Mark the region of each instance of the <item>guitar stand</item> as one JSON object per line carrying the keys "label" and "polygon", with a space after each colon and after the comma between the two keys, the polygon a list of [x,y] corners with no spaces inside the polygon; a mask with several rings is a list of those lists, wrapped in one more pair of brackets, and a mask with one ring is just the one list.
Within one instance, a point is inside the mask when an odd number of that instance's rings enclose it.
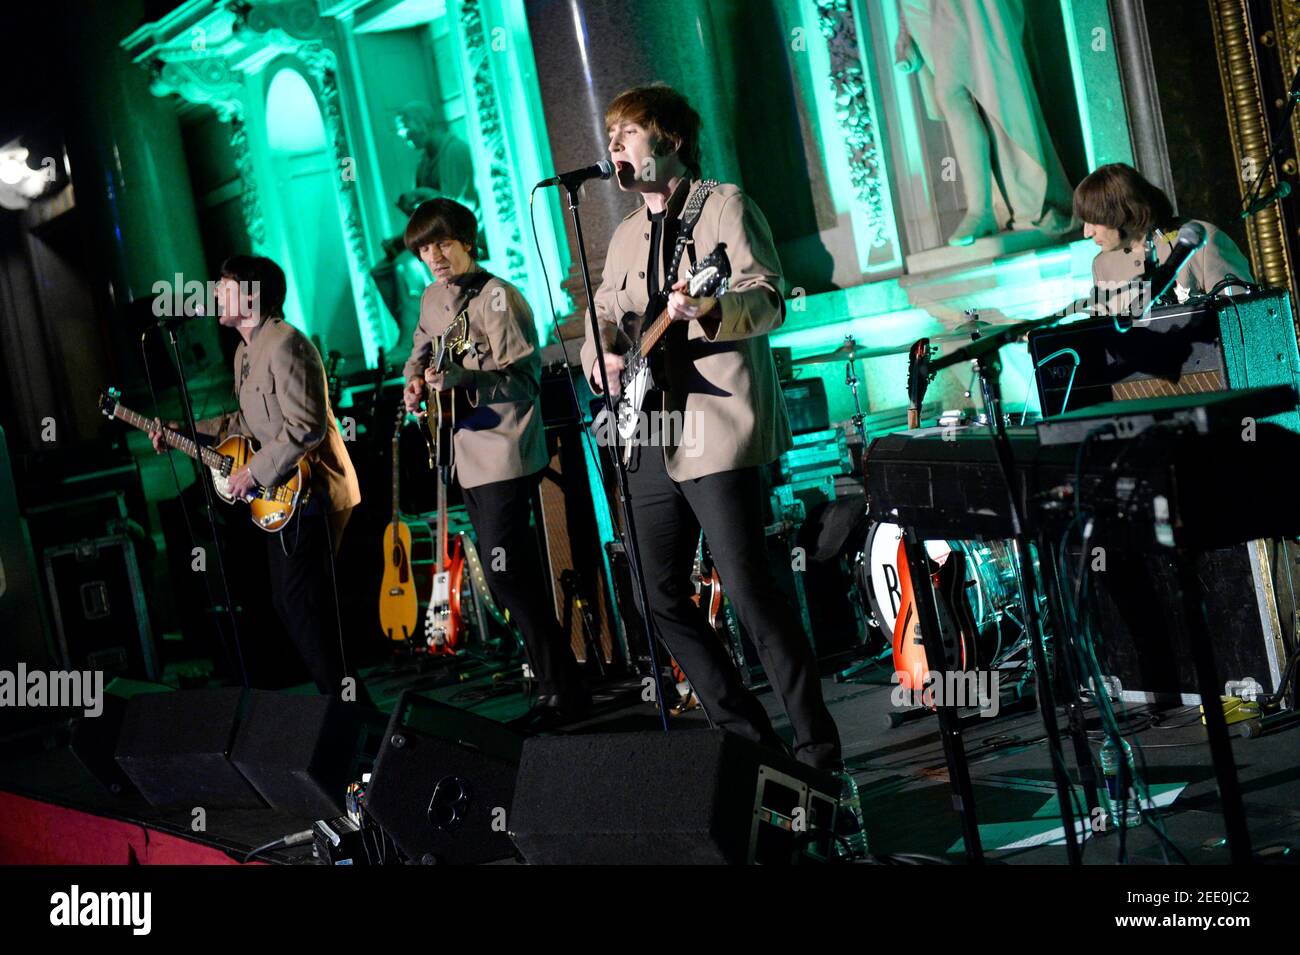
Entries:
{"label": "guitar stand", "polygon": [[[981,839],[975,813],[975,801],[968,763],[962,738],[962,727],[957,707],[945,698],[936,708],[940,729],[940,735],[953,791],[953,803],[960,819],[966,860],[973,865],[984,862]],[[928,556],[913,527],[905,527],[903,531],[904,550],[912,582],[917,621],[928,661],[946,661],[939,625],[935,593],[928,569]]]}

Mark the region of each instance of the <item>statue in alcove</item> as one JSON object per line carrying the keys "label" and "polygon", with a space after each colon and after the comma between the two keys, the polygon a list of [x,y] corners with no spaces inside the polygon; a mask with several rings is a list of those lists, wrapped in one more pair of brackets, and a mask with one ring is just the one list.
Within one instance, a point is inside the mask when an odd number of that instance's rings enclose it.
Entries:
{"label": "statue in alcove", "polygon": [[[414,187],[398,197],[396,204],[406,220],[420,203],[439,196],[453,199],[471,210],[482,222],[471,154],[468,145],[454,134],[427,103],[416,101],[403,106],[395,117],[394,132],[418,154]],[[383,240],[385,259],[371,269],[371,276],[398,328],[400,341],[413,329],[412,314],[418,321],[418,300],[429,281],[428,271],[405,247],[401,234]],[[480,227],[478,243],[480,258],[486,258],[485,235]]]}
{"label": "statue in alcove", "polygon": [[[897,0],[900,29],[895,45],[896,66],[903,73],[918,73],[929,117],[946,121],[964,193],[967,213],[947,240],[950,245],[963,246],[1007,228],[1059,235],[1072,229],[1071,190],[1047,129],[1024,50],[1025,17],[1022,0]],[[995,181],[1011,214],[1009,223],[999,223],[994,206]]]}

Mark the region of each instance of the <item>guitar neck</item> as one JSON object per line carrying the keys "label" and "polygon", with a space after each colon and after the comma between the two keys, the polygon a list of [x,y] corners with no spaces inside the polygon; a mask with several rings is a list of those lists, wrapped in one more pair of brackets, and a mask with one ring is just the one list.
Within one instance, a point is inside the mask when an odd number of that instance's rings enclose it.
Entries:
{"label": "guitar neck", "polygon": [[395,436],[392,442],[392,519],[391,523],[395,528],[399,521],[399,486],[400,464],[400,436]]}
{"label": "guitar neck", "polygon": [[650,353],[668,329],[671,323],[667,309],[664,309],[659,315],[642,333],[640,342],[637,351],[637,356],[643,358]]}
{"label": "guitar neck", "polygon": [[447,514],[448,510],[446,485],[439,476],[438,481],[437,503],[438,517],[438,534],[436,560],[436,567],[439,571],[447,568],[448,541]]}
{"label": "guitar neck", "polygon": [[[224,457],[212,449],[197,445],[189,437],[169,429],[163,429],[163,440],[169,446],[178,450],[212,468],[219,470],[223,467]],[[147,432],[151,429],[153,421],[119,404],[114,407],[113,413],[115,417],[140,430]]]}

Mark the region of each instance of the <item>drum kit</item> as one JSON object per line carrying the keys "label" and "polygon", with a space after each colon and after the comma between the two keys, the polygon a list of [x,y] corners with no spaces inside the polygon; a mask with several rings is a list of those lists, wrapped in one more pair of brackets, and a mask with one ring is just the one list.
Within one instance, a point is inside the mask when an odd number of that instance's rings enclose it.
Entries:
{"label": "drum kit", "polygon": [[[1008,657],[1019,644],[1024,629],[1014,550],[1007,541],[925,541],[926,552],[937,573],[956,553],[961,558],[955,562],[964,575],[964,589],[977,636],[979,665],[991,668]],[[887,654],[892,646],[897,658],[898,636],[896,632],[900,607],[904,605],[905,575],[900,573],[902,529],[897,525],[873,516],[863,548],[855,557],[852,576],[855,595],[869,626],[877,631]],[[797,367],[844,362],[844,383],[852,394],[854,409],[852,422],[861,440],[864,456],[868,443],[859,391],[858,361],[910,353],[913,344],[862,349],[852,336],[848,336],[834,351],[797,358],[790,363]],[[971,318],[950,332],[928,338],[930,347],[946,343],[968,344],[990,325],[971,314]],[[869,660],[841,672],[836,679],[848,678],[876,661]]]}

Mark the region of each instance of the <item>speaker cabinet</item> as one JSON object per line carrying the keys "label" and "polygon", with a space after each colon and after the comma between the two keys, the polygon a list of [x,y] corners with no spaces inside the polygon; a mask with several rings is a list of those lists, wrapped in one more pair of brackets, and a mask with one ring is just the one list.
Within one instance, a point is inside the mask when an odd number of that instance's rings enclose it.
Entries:
{"label": "speaker cabinet", "polygon": [[137,695],[128,703],[116,755],[118,765],[151,805],[214,808],[263,808],[264,802],[228,758],[235,738],[244,691],[241,687]]}
{"label": "speaker cabinet", "polygon": [[408,860],[423,863],[477,864],[510,858],[516,853],[505,828],[523,739],[501,724],[406,691],[394,709],[366,793],[366,809],[376,824],[385,830]]}
{"label": "speaker cabinet", "polygon": [[526,742],[510,816],[510,831],[527,862],[536,864],[784,864],[801,861],[823,861],[829,857],[839,785],[834,778],[723,730],[538,737]]}
{"label": "speaker cabinet", "polygon": [[230,760],[272,808],[290,814],[313,818],[332,818],[343,814],[345,790],[349,782],[360,779],[365,735],[364,708],[330,697],[315,695],[293,695],[252,689],[249,693],[245,715],[240,724]]}

